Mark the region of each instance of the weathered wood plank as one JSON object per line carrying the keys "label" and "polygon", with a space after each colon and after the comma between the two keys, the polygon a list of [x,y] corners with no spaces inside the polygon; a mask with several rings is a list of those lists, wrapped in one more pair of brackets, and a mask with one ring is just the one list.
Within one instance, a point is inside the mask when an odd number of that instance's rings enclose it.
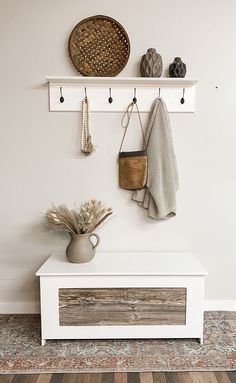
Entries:
{"label": "weathered wood plank", "polygon": [[169,383],[196,383],[190,375],[189,372],[176,372],[178,373],[167,372],[166,374],[165,372],[166,382]]}
{"label": "weathered wood plank", "polygon": [[64,288],[59,290],[59,317],[61,326],[84,325],[156,325],[162,324],[179,325],[184,325],[186,320],[186,288],[130,288],[88,289]]}
{"label": "weathered wood plank", "polygon": [[140,383],[154,383],[153,380],[153,376],[151,372],[140,372]]}
{"label": "weathered wood plank", "polygon": [[216,376],[215,376],[214,372],[209,371],[205,372],[205,371],[200,373],[196,372],[190,372],[189,374],[192,380],[191,381],[191,382],[196,383],[218,383],[217,380]]}
{"label": "weathered wood plank", "polygon": [[116,372],[114,376],[114,383],[127,383],[127,373],[123,372]]}
{"label": "weathered wood plank", "polygon": [[[75,382],[76,383],[101,383],[102,381],[102,373],[88,373],[84,374],[80,373],[82,374],[77,374],[77,376]],[[67,383],[66,381],[65,383]]]}
{"label": "weathered wood plank", "polygon": [[20,374],[15,374],[10,382],[13,383],[36,383],[38,379],[39,375],[37,374],[28,374],[24,375]]}
{"label": "weathered wood plank", "polygon": [[54,373],[56,374],[52,374],[51,378],[50,383],[62,383],[62,382],[64,375],[65,374],[59,373]]}
{"label": "weathered wood plank", "polygon": [[76,373],[76,378],[75,383],[89,383],[89,375],[91,374],[87,373],[78,373],[77,375]]}
{"label": "weathered wood plank", "polygon": [[66,373],[64,375],[61,383],[76,383],[77,374],[75,373],[70,374]]}
{"label": "weathered wood plank", "polygon": [[236,371],[230,371],[228,372],[227,373],[227,374],[231,382],[232,383],[236,383]]}
{"label": "weathered wood plank", "polygon": [[0,375],[0,383],[9,383],[11,382],[14,375],[10,375],[6,374],[7,375]]}
{"label": "weathered wood plank", "polygon": [[130,372],[132,373],[128,373],[127,376],[127,382],[130,383],[140,383],[140,374],[137,372]]}
{"label": "weathered wood plank", "polygon": [[114,373],[103,373],[102,376],[102,383],[114,383]]}
{"label": "weathered wood plank", "polygon": [[214,373],[216,377],[218,383],[231,383],[231,381],[228,376],[226,372],[220,371]]}
{"label": "weathered wood plank", "polygon": [[[92,374],[88,373],[78,373],[77,375],[76,373],[76,378],[75,383],[90,383],[90,375]],[[95,373],[94,375],[96,375]]]}
{"label": "weathered wood plank", "polygon": [[165,373],[161,372],[153,372],[153,383],[167,383],[166,380]]}
{"label": "weathered wood plank", "polygon": [[41,374],[38,376],[37,383],[50,383],[50,381],[52,374],[44,373],[46,374]]}

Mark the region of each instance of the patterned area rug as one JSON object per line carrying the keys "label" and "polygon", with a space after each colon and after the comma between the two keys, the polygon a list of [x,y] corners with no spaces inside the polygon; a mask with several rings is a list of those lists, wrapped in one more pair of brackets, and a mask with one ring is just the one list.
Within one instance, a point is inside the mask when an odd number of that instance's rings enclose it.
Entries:
{"label": "patterned area rug", "polygon": [[206,312],[204,326],[204,344],[200,345],[196,340],[93,340],[48,341],[43,348],[40,344],[40,315],[0,315],[0,373],[15,373],[70,372],[145,371],[183,371],[236,370],[236,312]]}

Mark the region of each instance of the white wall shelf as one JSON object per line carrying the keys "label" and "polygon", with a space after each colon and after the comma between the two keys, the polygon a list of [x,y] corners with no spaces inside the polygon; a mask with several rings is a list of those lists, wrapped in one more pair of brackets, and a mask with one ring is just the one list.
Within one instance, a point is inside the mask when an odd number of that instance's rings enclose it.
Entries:
{"label": "white wall shelf", "polygon": [[197,79],[179,78],[155,78],[133,77],[97,77],[75,76],[47,76],[46,78],[49,83],[71,84],[99,86],[102,85],[118,86],[122,85],[131,86],[142,86],[146,87],[151,86],[149,87],[158,86],[169,86],[174,87],[172,86],[183,87],[191,87],[197,83]]}
{"label": "white wall shelf", "polygon": [[[160,94],[166,103],[169,112],[177,112],[190,113],[195,111],[195,88],[197,81],[196,79],[180,78],[154,78],[132,77],[94,77],[72,76],[47,76],[47,80],[49,87],[49,105],[50,111],[81,111],[81,101],[84,97],[85,93],[85,86],[90,103],[90,110],[94,112],[123,112],[132,100],[134,95],[134,88],[136,88],[136,96],[138,100],[139,108],[141,112],[146,112],[150,111],[153,100]],[[111,88],[113,103],[109,104],[108,100],[109,96],[109,88]],[[181,105],[180,101],[183,95],[183,89],[185,89],[185,103]],[[64,98],[64,103],[60,102],[60,87]]]}

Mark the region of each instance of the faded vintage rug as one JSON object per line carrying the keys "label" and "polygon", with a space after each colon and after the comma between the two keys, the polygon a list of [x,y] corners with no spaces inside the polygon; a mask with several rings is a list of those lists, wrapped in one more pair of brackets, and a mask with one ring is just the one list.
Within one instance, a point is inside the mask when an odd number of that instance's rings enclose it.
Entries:
{"label": "faded vintage rug", "polygon": [[200,345],[196,340],[93,340],[48,341],[43,348],[40,344],[40,315],[0,315],[0,373],[18,373],[69,372],[146,371],[179,371],[236,370],[236,312],[205,312],[204,344]]}

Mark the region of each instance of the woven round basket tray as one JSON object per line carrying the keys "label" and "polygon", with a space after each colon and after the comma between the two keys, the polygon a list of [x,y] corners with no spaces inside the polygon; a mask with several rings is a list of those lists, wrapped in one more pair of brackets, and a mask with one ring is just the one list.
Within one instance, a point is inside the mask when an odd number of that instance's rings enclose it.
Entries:
{"label": "woven round basket tray", "polygon": [[126,66],[130,52],[130,44],[128,36],[123,27],[115,20],[107,16],[99,16],[88,17],[77,24],[72,31],[69,40],[69,53],[73,64],[80,73],[86,76],[105,76],[110,77],[115,76]]}

